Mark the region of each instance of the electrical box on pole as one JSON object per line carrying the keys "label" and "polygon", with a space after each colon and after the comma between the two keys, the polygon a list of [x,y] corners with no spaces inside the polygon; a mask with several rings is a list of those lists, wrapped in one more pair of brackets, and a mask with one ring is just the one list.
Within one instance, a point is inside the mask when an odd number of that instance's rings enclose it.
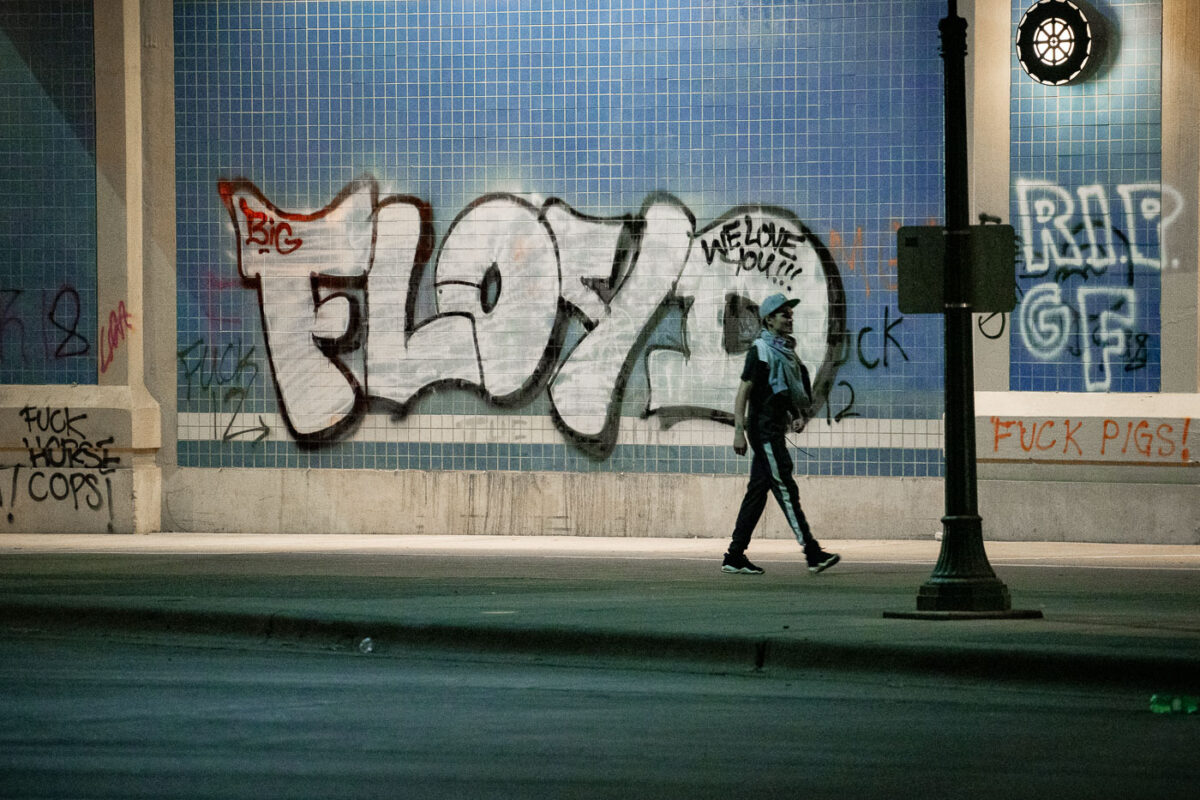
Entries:
{"label": "electrical box on pole", "polygon": [[[967,272],[966,299],[973,313],[1007,313],[1015,309],[1016,295],[1015,266],[1015,233],[1011,225],[974,225],[969,227],[967,238]],[[897,255],[899,310],[906,314],[939,314],[945,311],[944,288],[945,282],[946,228],[939,226],[907,226],[899,228],[897,236]]]}

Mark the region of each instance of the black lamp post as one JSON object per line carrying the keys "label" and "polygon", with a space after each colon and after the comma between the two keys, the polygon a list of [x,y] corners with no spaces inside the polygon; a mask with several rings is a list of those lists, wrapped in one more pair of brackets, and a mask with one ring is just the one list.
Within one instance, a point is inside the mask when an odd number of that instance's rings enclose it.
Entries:
{"label": "black lamp post", "polygon": [[968,256],[969,210],[965,64],[967,22],[957,14],[957,0],[949,0],[949,15],[939,22],[944,63],[946,247],[944,277],[945,380],[945,507],[941,553],[930,579],[919,588],[916,613],[884,613],[887,617],[964,616],[1040,617],[1042,612],[1012,612],[1009,591],[992,570],[983,545],[982,522],[978,512],[975,437],[973,355],[971,334],[970,267]]}

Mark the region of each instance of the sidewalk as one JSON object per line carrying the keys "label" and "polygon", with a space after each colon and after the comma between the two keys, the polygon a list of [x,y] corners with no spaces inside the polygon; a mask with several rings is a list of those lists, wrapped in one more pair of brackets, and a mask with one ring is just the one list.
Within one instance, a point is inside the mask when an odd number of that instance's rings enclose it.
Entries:
{"label": "sidewalk", "polygon": [[762,576],[725,575],[719,568],[725,540],[546,537],[158,534],[143,536],[0,535],[0,625],[5,630],[72,629],[236,636],[352,648],[368,637],[376,654],[397,654],[410,647],[455,648],[549,658],[632,659],[730,670],[871,669],[907,670],[993,678],[1114,682],[1152,690],[1200,690],[1200,546],[988,542],[990,562],[1013,596],[1013,608],[1041,610],[1044,620],[885,620],[883,611],[914,611],[917,588],[929,577],[941,546],[935,541],[828,540],[825,548],[843,554],[843,563],[818,576],[811,576],[794,541],[756,540],[749,555],[768,571]]}

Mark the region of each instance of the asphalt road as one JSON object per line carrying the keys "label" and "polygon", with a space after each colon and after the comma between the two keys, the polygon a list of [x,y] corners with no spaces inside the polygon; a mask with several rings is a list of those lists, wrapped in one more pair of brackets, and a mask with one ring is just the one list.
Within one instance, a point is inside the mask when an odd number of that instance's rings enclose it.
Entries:
{"label": "asphalt road", "polygon": [[230,640],[37,634],[11,629],[0,633],[0,792],[4,798],[549,798],[914,797],[1193,798],[1200,781],[1200,718],[1153,715],[1142,691],[974,681],[880,673],[715,673],[600,667],[584,662],[469,656],[362,653]]}

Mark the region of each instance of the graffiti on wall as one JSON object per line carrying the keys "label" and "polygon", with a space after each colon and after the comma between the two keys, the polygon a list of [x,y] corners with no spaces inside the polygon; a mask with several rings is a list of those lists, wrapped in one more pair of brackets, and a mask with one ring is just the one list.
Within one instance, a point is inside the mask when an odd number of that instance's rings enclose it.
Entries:
{"label": "graffiti on wall", "polygon": [[1162,231],[1177,218],[1183,205],[1177,191],[1157,183],[1122,184],[1109,191],[1105,186],[1080,186],[1073,192],[1047,181],[1020,179],[1015,184],[1022,267],[1022,297],[1014,315],[1013,325],[1024,349],[1037,360],[1054,361],[1069,358],[1079,363],[1086,391],[1111,390],[1116,373],[1144,370],[1155,333],[1141,329],[1139,322],[1140,305],[1148,300],[1138,295],[1136,276],[1138,270],[1158,273],[1174,263],[1162,250]]}
{"label": "graffiti on wall", "polygon": [[[338,439],[354,427],[368,407],[384,407],[401,420],[423,394],[442,386],[472,391],[497,408],[516,407],[545,391],[556,426],[583,451],[602,458],[615,444],[626,387],[634,370],[644,365],[649,397],[642,414],[659,416],[667,424],[689,416],[729,420],[744,355],[758,329],[755,301],[777,290],[801,299],[795,318],[796,349],[814,376],[813,416],[826,403],[845,349],[845,296],[837,269],[825,245],[788,210],[766,206],[739,206],[698,230],[693,212],[671,194],[652,194],[638,212],[608,219],[583,215],[558,198],[536,204],[514,194],[488,194],[467,205],[436,243],[430,206],[418,197],[381,194],[373,177],[352,181],[324,208],[307,214],[280,210],[249,180],[220,181],[217,187],[232,226],[239,275],[257,293],[268,359],[289,433],[302,444]],[[678,320],[678,330],[668,345],[652,338],[667,318]]]}
{"label": "graffiti on wall", "polygon": [[1089,418],[1041,417],[1011,418],[992,416],[987,423],[977,426],[978,449],[985,461],[1043,461],[1089,463],[1132,463],[1176,466],[1195,466],[1189,439],[1192,427],[1192,418]]}
{"label": "graffiti on wall", "polygon": [[[1157,183],[1120,184],[1115,187],[1115,198],[1111,198],[1106,186],[1079,186],[1074,193],[1048,181],[1020,179],[1015,182],[1024,264],[1023,277],[1051,275],[1059,281],[1072,275],[1103,275],[1112,267],[1123,267],[1130,276],[1137,267],[1161,271],[1164,259],[1159,251],[1163,230],[1178,217],[1182,209],[1182,201],[1176,189]],[[1115,216],[1124,224],[1118,226]],[[1114,216],[1114,207],[1121,213]]]}
{"label": "graffiti on wall", "polygon": [[100,346],[100,372],[105,373],[114,360],[117,351],[134,331],[134,317],[127,309],[124,301],[120,301],[115,309],[110,312],[106,322],[101,324],[98,341]]}
{"label": "graffiti on wall", "polygon": [[246,347],[240,338],[220,346],[207,343],[203,337],[178,350],[177,357],[183,379],[184,397],[189,402],[202,398],[208,401],[212,439],[227,442],[236,440],[260,442],[270,434],[271,429],[260,414],[256,418],[245,411],[245,403],[258,379],[260,370],[255,346]]}
{"label": "graffiti on wall", "polygon": [[108,508],[110,532],[113,518],[112,474],[120,464],[120,458],[109,453],[115,437],[97,437],[86,428],[88,413],[73,412],[67,407],[36,407],[27,405],[18,411],[23,446],[29,456],[25,462],[0,467],[0,475],[8,472],[7,481],[0,477],[0,507],[6,508],[7,522],[15,524],[18,507],[26,503],[38,506],[49,503],[67,506],[73,512],[100,512]]}
{"label": "graffiti on wall", "polygon": [[83,310],[79,291],[71,284],[63,284],[56,290],[43,289],[36,292],[19,289],[0,289],[0,366],[8,363],[25,366],[41,361],[54,361],[87,355],[91,348],[90,341],[80,329]]}

